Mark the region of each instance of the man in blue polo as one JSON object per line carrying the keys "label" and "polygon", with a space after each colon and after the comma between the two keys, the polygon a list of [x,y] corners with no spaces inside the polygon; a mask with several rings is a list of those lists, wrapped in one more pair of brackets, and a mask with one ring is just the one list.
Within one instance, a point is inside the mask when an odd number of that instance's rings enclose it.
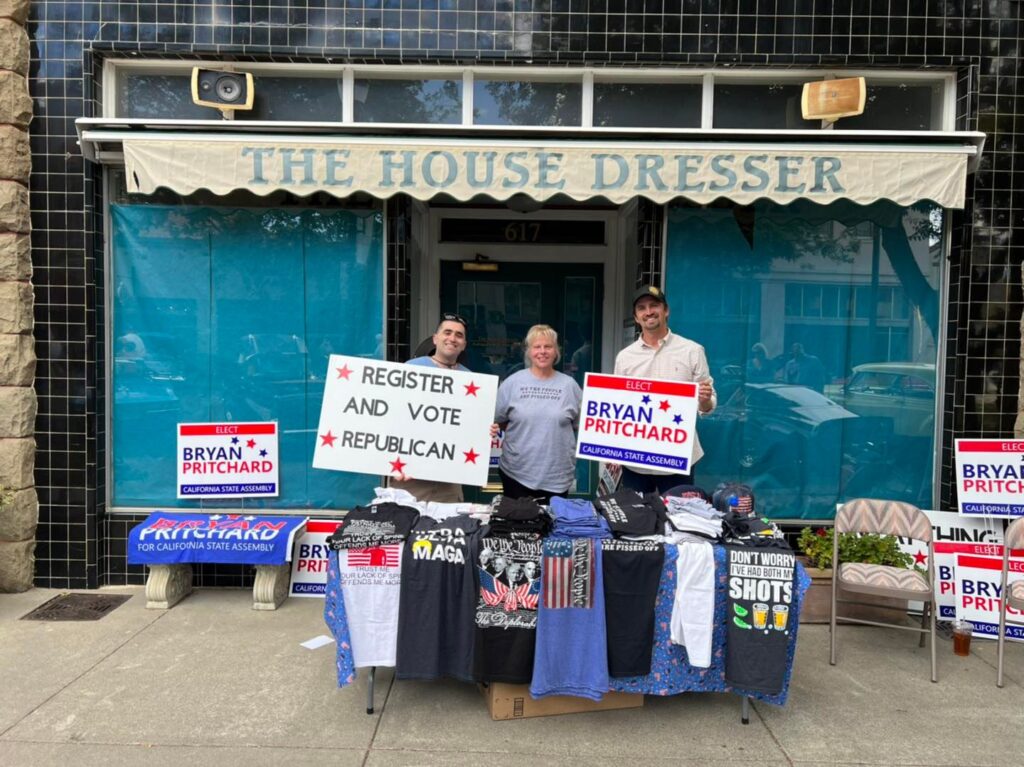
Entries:
{"label": "man in blue polo", "polygon": [[[412,358],[405,364],[469,372],[467,368],[458,362],[458,358],[467,347],[467,322],[455,313],[444,313],[432,338],[434,350],[431,354]],[[404,489],[423,502],[458,503],[463,501],[463,493],[461,484],[426,480],[412,478],[403,473],[398,472],[392,475],[390,487]]]}

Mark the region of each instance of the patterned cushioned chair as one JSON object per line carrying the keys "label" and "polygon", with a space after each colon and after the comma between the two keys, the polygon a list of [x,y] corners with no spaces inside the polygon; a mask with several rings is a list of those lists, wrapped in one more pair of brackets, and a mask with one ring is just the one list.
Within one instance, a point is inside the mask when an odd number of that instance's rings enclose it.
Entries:
{"label": "patterned cushioned chair", "polygon": [[1006,624],[1024,626],[1024,622],[1019,619],[1008,619],[1006,612],[1007,606],[1019,611],[1024,611],[1024,581],[1016,581],[1007,587],[1009,556],[1011,550],[1018,550],[1024,548],[1024,518],[1018,518],[1011,523],[1006,530],[1004,537],[1004,551],[1001,582],[1001,593],[1007,596],[1001,601],[998,640],[997,686],[1003,687],[1003,664]]}
{"label": "patterned cushioned chair", "polygon": [[[934,574],[934,549],[931,524],[926,515],[913,505],[902,502],[871,499],[856,499],[843,504],[836,516],[833,552],[833,575],[830,626],[830,664],[836,665],[836,651],[837,620],[848,622],[897,628],[921,633],[920,647],[924,645],[925,635],[931,634],[931,680],[937,682],[935,639]],[[851,562],[842,564],[839,559],[839,536],[847,532],[892,535],[919,540],[928,544],[928,573],[924,575],[916,571],[894,567]],[[924,603],[921,627],[892,624],[838,615],[838,603],[858,603],[853,600],[838,599],[838,586],[840,582],[846,592],[919,601]]]}

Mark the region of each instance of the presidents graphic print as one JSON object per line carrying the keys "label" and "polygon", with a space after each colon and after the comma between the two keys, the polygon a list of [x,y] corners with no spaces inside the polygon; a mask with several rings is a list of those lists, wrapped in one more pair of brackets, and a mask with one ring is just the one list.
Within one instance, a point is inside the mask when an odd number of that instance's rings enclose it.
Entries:
{"label": "presidents graphic print", "polygon": [[542,543],[538,541],[498,538],[488,538],[483,541],[479,559],[478,573],[480,585],[480,592],[476,615],[476,625],[480,628],[512,628],[535,629],[537,621],[537,610],[541,589],[541,561]]}

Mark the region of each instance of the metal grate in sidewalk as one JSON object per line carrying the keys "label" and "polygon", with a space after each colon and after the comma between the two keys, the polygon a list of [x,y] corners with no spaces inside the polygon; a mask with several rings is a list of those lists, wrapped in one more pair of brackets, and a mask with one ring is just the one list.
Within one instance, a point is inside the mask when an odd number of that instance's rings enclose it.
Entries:
{"label": "metal grate in sidewalk", "polygon": [[49,621],[93,621],[101,619],[129,599],[132,595],[115,595],[80,593],[69,593],[56,596],[23,616],[20,620]]}

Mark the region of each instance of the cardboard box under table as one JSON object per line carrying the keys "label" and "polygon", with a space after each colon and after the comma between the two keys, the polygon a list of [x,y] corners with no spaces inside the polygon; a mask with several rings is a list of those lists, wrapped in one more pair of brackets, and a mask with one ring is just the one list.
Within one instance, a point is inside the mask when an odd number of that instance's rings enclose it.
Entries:
{"label": "cardboard box under table", "polygon": [[600,702],[584,698],[568,696],[551,696],[535,700],[530,694],[528,685],[517,685],[502,683],[480,684],[479,688],[485,697],[491,718],[496,721],[610,710],[638,708],[643,706],[644,698],[642,694],[615,692],[606,693]]}

